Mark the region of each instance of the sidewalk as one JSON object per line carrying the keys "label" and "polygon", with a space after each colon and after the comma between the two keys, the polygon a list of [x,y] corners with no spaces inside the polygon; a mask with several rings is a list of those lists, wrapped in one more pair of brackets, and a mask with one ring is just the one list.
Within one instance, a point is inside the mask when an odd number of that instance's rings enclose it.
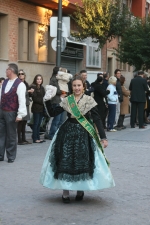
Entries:
{"label": "sidewalk", "polygon": [[[125,125],[127,125],[127,129],[115,132],[107,132],[109,145],[105,152],[110,162],[110,167],[115,180],[116,186],[115,188],[89,192],[85,192],[84,200],[81,202],[77,202],[74,200],[76,193],[71,190],[71,203],[68,205],[62,203],[61,199],[62,191],[60,190],[50,190],[41,186],[39,183],[39,178],[42,165],[44,158],[50,143],[48,139],[45,143],[24,145],[18,147],[17,157],[14,163],[11,164],[7,163],[6,157],[4,162],[0,162],[0,191],[1,195],[0,200],[0,225],[150,225],[150,215],[149,211],[150,207],[150,180],[149,176],[150,172],[150,124],[146,129],[142,130],[137,128],[133,129],[129,128],[129,118],[125,118]],[[31,141],[31,133],[27,133],[27,139]]]}

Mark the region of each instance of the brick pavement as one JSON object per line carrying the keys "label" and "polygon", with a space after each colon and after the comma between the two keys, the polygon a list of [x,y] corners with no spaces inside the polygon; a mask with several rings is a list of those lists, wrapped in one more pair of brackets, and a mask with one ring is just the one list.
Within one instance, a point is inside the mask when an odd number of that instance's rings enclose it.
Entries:
{"label": "brick pavement", "polygon": [[[50,142],[49,140],[42,144],[35,144],[20,146],[18,146],[18,150],[17,157],[14,163],[8,164],[5,158],[5,162],[0,162],[0,225],[150,225],[150,215],[149,211],[150,207],[150,180],[149,176],[150,172],[150,165],[149,161],[150,157],[150,124],[147,129],[143,130],[129,128],[125,130],[112,133],[107,133],[109,141],[109,146],[105,151],[107,156],[111,162],[111,168],[116,184],[115,188],[98,191],[86,192],[83,202],[74,202],[75,192],[71,191],[71,203],[68,205],[64,205],[61,201],[61,191],[58,190],[54,191],[42,187],[39,183],[39,177],[42,164]],[[125,124],[129,127],[129,118],[126,118]],[[29,133],[27,135],[29,139],[32,134]]]}

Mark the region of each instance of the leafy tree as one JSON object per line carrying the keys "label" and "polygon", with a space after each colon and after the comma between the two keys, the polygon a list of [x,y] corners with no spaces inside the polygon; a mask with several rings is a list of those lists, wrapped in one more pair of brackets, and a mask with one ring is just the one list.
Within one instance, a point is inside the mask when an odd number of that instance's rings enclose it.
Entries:
{"label": "leafy tree", "polygon": [[120,44],[119,49],[116,49],[116,53],[114,53],[122,63],[127,63],[131,66],[135,66],[135,70],[139,70],[142,69],[147,71],[150,67],[150,17],[146,18],[148,19],[144,19],[134,18],[131,25],[124,31],[121,43]]}
{"label": "leafy tree", "polygon": [[110,41],[118,35],[122,35],[122,33],[126,27],[130,25],[131,21],[131,14],[128,9],[129,8],[124,7],[123,9],[122,4],[122,0],[82,0],[82,4],[83,6],[82,10],[77,4],[77,10],[72,17],[76,23],[78,27],[78,33],[73,33],[71,34],[79,39],[84,39],[88,37],[89,37],[93,38],[93,42],[99,43],[99,49],[105,44],[108,39]]}

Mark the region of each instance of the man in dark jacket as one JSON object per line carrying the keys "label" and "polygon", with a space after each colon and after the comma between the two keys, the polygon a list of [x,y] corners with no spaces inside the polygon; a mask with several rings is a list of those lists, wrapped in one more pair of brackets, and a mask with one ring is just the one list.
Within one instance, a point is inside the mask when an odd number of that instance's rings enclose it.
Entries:
{"label": "man in dark jacket", "polygon": [[118,94],[118,102],[116,106],[116,114],[115,121],[116,125],[117,125],[120,113],[120,104],[123,100],[123,96],[122,91],[120,80],[121,74],[121,70],[117,69],[114,71],[114,74],[117,79],[116,85],[116,89]]}
{"label": "man in dark jacket", "polygon": [[82,76],[83,82],[85,82],[86,89],[85,92],[86,95],[91,95],[91,91],[92,93],[94,91],[89,82],[88,80],[87,82],[87,71],[85,70],[81,70],[80,73],[81,78]]}
{"label": "man in dark jacket", "polygon": [[137,77],[132,79],[130,83],[129,89],[131,92],[131,99],[130,97],[131,105],[131,118],[130,125],[131,123],[131,128],[135,128],[135,124],[137,112],[138,112],[139,129],[140,128],[146,128],[143,126],[144,122],[144,109],[146,101],[146,92],[148,92],[148,88],[147,84],[146,79],[143,78],[144,74],[144,72],[143,71],[139,71]]}
{"label": "man in dark jacket", "polygon": [[100,116],[103,124],[104,129],[106,129],[106,127],[105,122],[108,109],[107,102],[106,103],[107,95],[111,92],[108,90],[106,90],[105,86],[103,84],[103,78],[102,76],[98,76],[96,81],[91,84],[94,89],[94,98],[98,105],[97,106],[99,113]]}

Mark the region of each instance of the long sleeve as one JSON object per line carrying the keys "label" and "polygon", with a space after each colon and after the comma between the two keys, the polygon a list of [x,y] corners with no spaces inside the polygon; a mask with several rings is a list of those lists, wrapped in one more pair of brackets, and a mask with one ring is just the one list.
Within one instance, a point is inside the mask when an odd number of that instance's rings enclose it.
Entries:
{"label": "long sleeve", "polygon": [[18,112],[17,115],[18,113],[18,118],[22,118],[26,116],[27,115],[26,102],[26,96],[25,98],[26,92],[26,87],[24,83],[22,81],[18,86],[17,91],[18,92],[16,92],[18,96],[18,100],[19,104]]}
{"label": "long sleeve", "polygon": [[52,105],[50,100],[49,100],[45,102],[46,107],[48,112],[51,117],[54,117],[58,115],[64,111],[64,109],[60,106],[53,107],[53,105]]}
{"label": "long sleeve", "polygon": [[109,92],[108,93],[108,89],[107,92],[103,87],[103,86],[99,84],[94,86],[94,91],[98,92],[101,96],[106,97]]}
{"label": "long sleeve", "polygon": [[110,84],[107,88],[108,91],[109,89],[110,93],[107,95],[108,99],[108,103],[110,101],[115,103],[113,104],[117,103],[118,95],[113,92],[116,92],[116,89],[111,85]]}
{"label": "long sleeve", "polygon": [[43,105],[43,96],[41,95],[42,96],[37,96],[36,90],[32,95],[32,98],[33,102],[38,104]]}
{"label": "long sleeve", "polygon": [[127,97],[130,96],[130,91],[128,90],[123,86],[122,87],[122,91],[123,95]]}
{"label": "long sleeve", "polygon": [[97,128],[101,139],[107,139],[103,126],[100,116],[98,112],[97,106],[94,107],[90,110],[92,119],[93,119],[93,121],[95,124]]}
{"label": "long sleeve", "polygon": [[129,90],[132,91],[132,79],[129,86]]}
{"label": "long sleeve", "polygon": [[32,97],[33,102],[38,104],[43,105],[43,98],[45,94],[44,88],[41,87],[39,90],[35,87],[33,86],[34,87],[31,86],[32,89],[33,87],[34,91],[30,96]]}

